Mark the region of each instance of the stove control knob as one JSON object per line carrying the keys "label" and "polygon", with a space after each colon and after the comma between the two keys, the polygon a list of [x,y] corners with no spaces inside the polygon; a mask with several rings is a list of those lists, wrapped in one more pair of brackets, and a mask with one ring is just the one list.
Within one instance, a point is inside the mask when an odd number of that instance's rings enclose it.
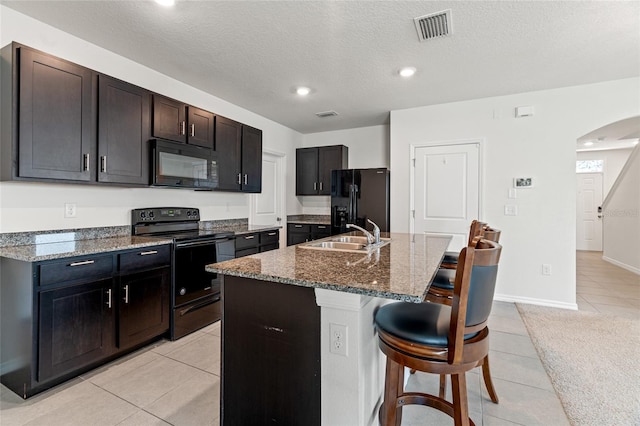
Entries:
{"label": "stove control knob", "polygon": [[186,294],[186,287],[185,289],[184,287],[180,289],[179,294],[182,296]]}
{"label": "stove control knob", "polygon": [[146,217],[146,213],[145,212],[141,212],[140,214],[140,218],[144,219]]}
{"label": "stove control knob", "polygon": [[187,210],[186,213],[187,217],[190,218],[192,214],[193,213],[189,210]]}
{"label": "stove control knob", "polygon": [[149,211],[149,213],[148,213],[150,218],[152,219],[154,218],[154,214],[153,211]]}

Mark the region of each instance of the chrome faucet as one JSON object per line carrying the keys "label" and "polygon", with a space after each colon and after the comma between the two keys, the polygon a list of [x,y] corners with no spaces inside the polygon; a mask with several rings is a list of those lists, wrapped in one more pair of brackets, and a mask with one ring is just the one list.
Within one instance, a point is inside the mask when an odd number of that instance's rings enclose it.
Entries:
{"label": "chrome faucet", "polygon": [[365,229],[357,225],[353,224],[347,224],[345,228],[353,228],[359,230],[364,233],[367,238],[368,244],[376,244],[380,243],[380,230],[378,226],[371,220],[367,219],[368,222],[373,225],[374,228],[373,235]]}

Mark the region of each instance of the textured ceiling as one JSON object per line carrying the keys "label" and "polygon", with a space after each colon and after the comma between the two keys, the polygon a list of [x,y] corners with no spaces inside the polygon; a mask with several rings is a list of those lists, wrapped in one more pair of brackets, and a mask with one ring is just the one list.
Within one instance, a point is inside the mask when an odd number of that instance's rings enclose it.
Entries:
{"label": "textured ceiling", "polygon": [[[2,4],[294,129],[306,133],[375,125],[387,122],[390,110],[625,78],[640,75],[640,2],[606,1],[448,1],[178,1],[172,9],[164,9],[149,1],[2,1]],[[412,18],[452,8],[453,35],[419,43]],[[401,66],[415,66],[419,72],[409,80],[401,79],[396,73]],[[293,94],[296,85],[310,86],[312,93],[304,100]],[[334,109],[340,116],[320,119],[314,113]]]}

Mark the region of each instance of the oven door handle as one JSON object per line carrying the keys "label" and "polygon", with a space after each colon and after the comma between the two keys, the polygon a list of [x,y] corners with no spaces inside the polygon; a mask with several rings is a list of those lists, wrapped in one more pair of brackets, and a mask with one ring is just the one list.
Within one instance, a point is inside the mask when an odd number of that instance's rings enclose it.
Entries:
{"label": "oven door handle", "polygon": [[210,245],[233,240],[233,238],[229,238],[225,237],[225,238],[216,239],[198,240],[198,241],[178,243],[176,244],[176,248],[196,247],[201,246]]}
{"label": "oven door handle", "polygon": [[220,301],[220,296],[217,296],[217,297],[213,299],[209,299],[181,310],[180,310],[178,315],[183,316],[191,312],[205,307],[209,305],[217,302]]}

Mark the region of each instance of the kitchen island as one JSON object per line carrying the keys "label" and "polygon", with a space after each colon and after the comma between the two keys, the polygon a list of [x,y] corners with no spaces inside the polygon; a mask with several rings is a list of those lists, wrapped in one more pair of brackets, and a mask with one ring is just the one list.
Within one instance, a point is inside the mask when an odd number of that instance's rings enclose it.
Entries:
{"label": "kitchen island", "polygon": [[206,266],[209,272],[223,274],[222,361],[221,417],[223,425],[248,424],[368,425],[377,423],[377,410],[381,402],[384,382],[384,358],[378,347],[372,318],[378,307],[394,299],[421,302],[449,244],[450,236],[419,235],[392,233],[381,235],[392,239],[389,244],[369,252],[349,252],[304,248],[299,245]]}

